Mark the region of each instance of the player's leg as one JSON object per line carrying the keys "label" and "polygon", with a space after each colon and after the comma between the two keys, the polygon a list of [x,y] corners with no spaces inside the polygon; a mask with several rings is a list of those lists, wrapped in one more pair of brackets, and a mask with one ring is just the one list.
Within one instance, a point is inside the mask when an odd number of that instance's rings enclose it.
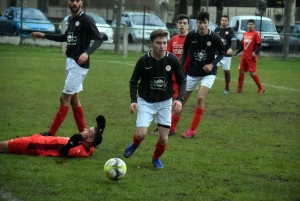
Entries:
{"label": "player's leg", "polygon": [[224,62],[222,66],[224,72],[225,86],[224,94],[228,94],[229,93],[230,85],[230,69],[231,61],[231,57],[225,57],[223,58]]}
{"label": "player's leg", "polygon": [[238,85],[238,87],[236,91],[236,93],[242,93],[242,91],[244,80],[244,74],[247,70],[247,60],[243,59],[241,59],[240,62],[238,69],[239,69]]}
{"label": "player's leg", "polygon": [[206,97],[212,86],[216,77],[215,75],[210,75],[203,77],[201,81],[201,85],[199,91],[197,95],[197,101],[193,117],[189,130],[182,134],[182,138],[193,138],[196,132],[196,130],[202,118],[202,116],[204,112],[204,104]]}
{"label": "player's leg", "polygon": [[16,138],[11,140],[5,141],[2,145],[2,146],[0,145],[1,153],[3,149],[6,153],[15,154],[19,154],[34,155],[32,156],[36,155],[35,152],[35,148],[33,143],[32,142],[32,136],[27,136],[29,137],[24,137]]}
{"label": "player's leg", "polygon": [[150,124],[153,119],[153,115],[157,112],[153,110],[154,106],[152,105],[156,103],[149,103],[144,100],[145,99],[139,98],[138,99],[138,112],[136,124],[136,131],[133,136],[133,142],[128,145],[123,154],[125,158],[127,158],[131,156],[140,145],[141,143],[145,138]]}
{"label": "player's leg", "polygon": [[74,118],[79,132],[82,132],[86,127],[85,119],[84,116],[84,112],[83,108],[79,99],[79,93],[75,93],[72,97],[71,99],[71,103],[73,112],[73,116]]}
{"label": "player's leg", "polygon": [[254,60],[249,60],[249,73],[252,78],[256,84],[258,88],[258,94],[262,94],[265,90],[261,83],[261,82],[258,75],[257,76],[256,69],[256,59],[252,59]]}
{"label": "player's leg", "polygon": [[8,145],[8,141],[1,141],[0,144],[0,153],[9,153]]}

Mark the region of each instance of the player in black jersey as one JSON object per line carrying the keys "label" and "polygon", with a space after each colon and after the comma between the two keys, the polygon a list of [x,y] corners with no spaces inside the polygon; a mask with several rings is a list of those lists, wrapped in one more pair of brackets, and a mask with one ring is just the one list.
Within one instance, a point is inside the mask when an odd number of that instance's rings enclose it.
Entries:
{"label": "player in black jersey", "polygon": [[[182,65],[184,64],[189,54],[190,58],[190,61],[187,68],[187,80],[186,93],[184,97],[183,107],[187,101],[194,90],[197,89],[198,83],[201,85],[197,95],[196,106],[194,113],[193,119],[189,129],[181,135],[184,138],[193,138],[196,132],[196,129],[201,121],[204,110],[204,102],[208,93],[212,86],[216,77],[217,69],[217,63],[222,59],[225,54],[225,49],[220,37],[220,36],[208,29],[209,21],[209,12],[197,12],[197,23],[198,29],[189,32],[185,41],[182,59]],[[176,127],[177,122],[172,122],[172,126]],[[181,112],[176,114],[177,116],[181,116]],[[216,51],[218,51],[218,55],[215,57]]]}
{"label": "player in black jersey", "polygon": [[223,15],[221,18],[221,26],[216,28],[215,31],[221,38],[224,45],[226,54],[220,62],[218,62],[217,66],[223,68],[225,81],[225,87],[224,94],[228,94],[229,93],[230,81],[230,71],[232,52],[234,48],[235,50],[236,46],[236,37],[234,32],[232,28],[228,26],[229,22],[229,16],[227,15]]}
{"label": "player in black jersey", "polygon": [[[168,33],[160,29],[153,31],[150,35],[150,44],[153,49],[140,58],[137,62],[130,80],[130,94],[131,100],[130,111],[133,115],[135,109],[138,109],[138,114],[136,124],[136,131],[133,137],[133,142],[124,150],[124,157],[126,158],[130,157],[145,138],[147,133],[148,128],[152,120],[154,115],[156,115],[156,121],[158,124],[158,134],[159,138],[156,145],[152,158],[153,165],[157,168],[164,168],[159,158],[164,152],[166,148],[168,140],[168,136],[171,123],[171,113],[172,107],[175,112],[180,112],[182,108],[182,104],[186,86],[186,79],[182,68],[180,62],[176,56],[166,51],[167,47],[167,37]],[[178,97],[172,102],[174,91],[172,87],[172,73],[175,75],[179,90]]]}
{"label": "player in black jersey", "polygon": [[[84,13],[81,9],[83,2],[82,0],[67,0],[72,14],[72,18],[69,23],[67,30],[64,34],[46,34],[39,32],[30,33],[32,38],[45,38],[60,42],[67,42],[67,47],[66,54],[67,58],[66,67],[66,76],[65,85],[60,100],[61,104],[49,130],[40,134],[44,135],[49,135],[54,136],[67,115],[70,105],[72,106],[73,113],[77,126],[79,132],[83,131],[86,127],[83,109],[79,99],[79,92],[82,91],[82,83],[89,70],[90,61],[89,56],[103,44],[103,40],[92,18]],[[94,40],[92,46],[90,46],[91,40]]]}

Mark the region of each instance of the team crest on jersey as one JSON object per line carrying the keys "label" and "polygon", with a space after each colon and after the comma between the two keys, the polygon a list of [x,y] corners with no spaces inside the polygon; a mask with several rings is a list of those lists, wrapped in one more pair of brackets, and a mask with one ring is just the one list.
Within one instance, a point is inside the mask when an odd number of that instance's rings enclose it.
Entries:
{"label": "team crest on jersey", "polygon": [[170,71],[171,70],[171,66],[169,65],[167,65],[165,69],[167,70],[165,71]]}
{"label": "team crest on jersey", "polygon": [[154,77],[154,81],[150,81],[150,89],[155,90],[166,91],[167,85],[168,82],[166,82],[164,77]]}
{"label": "team crest on jersey", "polygon": [[204,50],[200,50],[202,51],[195,52],[193,56],[194,56],[195,60],[199,61],[203,61],[206,60],[207,56],[207,54]]}
{"label": "team crest on jersey", "polygon": [[230,33],[228,32],[227,30],[225,33],[226,35]]}
{"label": "team crest on jersey", "polygon": [[207,43],[207,46],[211,46],[211,42],[209,40]]}
{"label": "team crest on jersey", "polygon": [[78,21],[76,21],[75,25],[78,26],[79,26],[80,22]]}

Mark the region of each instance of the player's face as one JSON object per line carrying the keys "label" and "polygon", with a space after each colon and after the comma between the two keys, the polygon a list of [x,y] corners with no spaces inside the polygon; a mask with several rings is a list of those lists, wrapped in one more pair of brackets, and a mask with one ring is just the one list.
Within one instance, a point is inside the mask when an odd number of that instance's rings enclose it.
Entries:
{"label": "player's face", "polygon": [[250,21],[247,25],[248,29],[248,31],[253,31],[255,26],[255,24],[251,22]]}
{"label": "player's face", "polygon": [[92,138],[95,133],[95,131],[94,127],[90,127],[92,128],[85,128],[84,131],[81,132],[81,134],[84,140],[89,139],[87,138]]}
{"label": "player's face", "polygon": [[154,39],[152,43],[150,40],[150,44],[151,46],[153,51],[151,52],[153,53],[155,57],[160,58],[164,57],[166,53],[167,45],[167,37],[158,37]]}
{"label": "player's face", "polygon": [[221,25],[223,28],[227,27],[229,22],[228,23],[228,18],[224,17],[222,17],[221,20]]}
{"label": "player's face", "polygon": [[198,31],[200,35],[202,35],[207,34],[208,30],[209,21],[207,20],[201,21],[203,20],[197,20]]}
{"label": "player's face", "polygon": [[68,0],[68,4],[72,13],[78,13],[80,10],[82,6],[83,2],[80,0]]}
{"label": "player's face", "polygon": [[186,19],[181,19],[183,20],[178,20],[177,25],[178,31],[179,29],[179,34],[182,35],[186,35],[188,31],[189,27],[188,20]]}

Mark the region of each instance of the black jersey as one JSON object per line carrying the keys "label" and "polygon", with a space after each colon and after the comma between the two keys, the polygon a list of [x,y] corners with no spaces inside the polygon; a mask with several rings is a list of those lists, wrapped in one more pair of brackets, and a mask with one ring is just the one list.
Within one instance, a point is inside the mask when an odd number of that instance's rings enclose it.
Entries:
{"label": "black jersey", "polygon": [[230,57],[231,57],[231,55],[227,55],[227,50],[231,48],[234,49],[232,46],[234,42],[235,44],[236,42],[236,37],[234,32],[232,28],[228,26],[229,27],[222,28],[224,27],[218,27],[215,29],[215,33],[217,33],[221,38],[225,48],[225,52],[226,52],[225,56]]}
{"label": "black jersey", "polygon": [[177,57],[171,53],[167,52],[165,57],[159,60],[154,59],[151,55],[149,50],[149,52],[140,58],[137,62],[130,80],[130,90],[131,102],[137,102],[137,91],[139,96],[148,102],[152,103],[159,102],[172,98],[174,94],[174,91],[172,85],[172,76],[173,72],[174,72],[179,89],[179,94],[177,100],[182,102],[185,93],[186,87],[186,79],[183,70]]}
{"label": "black jersey", "polygon": [[[82,12],[75,17],[70,19],[67,30],[64,34],[45,34],[45,38],[56,41],[61,42],[67,42],[67,48],[66,53],[67,57],[73,58],[77,62],[81,54],[86,53],[89,55],[99,48],[103,42],[103,40],[97,28],[93,19],[88,15]],[[88,59],[85,63],[80,66],[84,68],[89,68],[89,56]],[[91,40],[94,40],[92,46],[90,46]]]}
{"label": "black jersey", "polygon": [[[197,76],[216,75],[217,71],[217,67],[216,64],[222,59],[225,54],[225,49],[220,37],[220,36],[208,29],[208,34],[202,36],[198,34],[198,30],[194,30],[189,32],[185,40],[183,53],[182,60],[183,65],[189,53],[190,55],[190,61],[187,68],[187,74],[190,76]],[[210,72],[204,72],[203,67],[208,64],[212,64],[214,66]],[[216,51],[218,51],[217,57],[215,58]]]}

